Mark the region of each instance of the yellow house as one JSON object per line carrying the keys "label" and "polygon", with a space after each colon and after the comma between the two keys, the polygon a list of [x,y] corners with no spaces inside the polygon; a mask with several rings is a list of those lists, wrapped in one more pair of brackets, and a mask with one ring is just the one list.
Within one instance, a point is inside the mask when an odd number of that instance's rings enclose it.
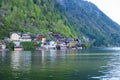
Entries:
{"label": "yellow house", "polygon": [[44,36],[42,39],[42,43],[46,42],[46,38]]}
{"label": "yellow house", "polygon": [[69,47],[75,46],[76,42],[75,41],[71,41],[69,44]]}

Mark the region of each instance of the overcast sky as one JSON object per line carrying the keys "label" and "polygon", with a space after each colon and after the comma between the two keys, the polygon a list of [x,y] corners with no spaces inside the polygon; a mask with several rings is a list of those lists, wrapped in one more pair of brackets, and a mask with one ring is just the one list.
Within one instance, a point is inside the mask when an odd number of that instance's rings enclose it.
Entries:
{"label": "overcast sky", "polygon": [[87,0],[90,1],[97,5],[98,8],[102,10],[105,14],[111,18],[111,19],[119,24],[120,24],[120,8],[119,10],[120,6],[120,0]]}

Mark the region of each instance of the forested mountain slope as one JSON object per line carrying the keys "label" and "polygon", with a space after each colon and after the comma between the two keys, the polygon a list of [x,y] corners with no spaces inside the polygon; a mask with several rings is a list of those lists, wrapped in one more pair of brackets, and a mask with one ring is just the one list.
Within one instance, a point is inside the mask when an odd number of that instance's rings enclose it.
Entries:
{"label": "forested mountain slope", "polygon": [[31,32],[31,34],[38,34],[40,33],[45,35],[46,34],[50,31],[51,31],[62,34],[63,36],[68,37],[72,37],[81,39],[83,42],[87,42],[93,45],[94,46],[109,46],[111,45],[120,46],[120,33],[119,35],[120,30],[120,26],[116,23],[114,22],[101,11],[93,4],[89,2],[82,0],[0,0],[0,38],[2,39],[7,36],[9,36],[10,32]]}
{"label": "forested mountain slope", "polygon": [[60,16],[59,10],[58,10],[54,7],[55,3],[55,1],[53,0],[0,0],[1,1],[0,4],[0,35],[1,35],[0,38],[3,38],[5,36],[9,36],[7,35],[11,32],[18,32],[16,31],[25,32],[30,32],[34,34],[40,34],[38,33],[46,34],[50,31],[53,31],[61,34],[66,37],[74,37],[76,36],[73,30],[71,28],[70,30],[70,25],[67,23],[65,23],[64,18],[61,14]]}
{"label": "forested mountain slope", "polygon": [[119,45],[120,43],[120,26],[116,23],[114,22],[102,12],[93,4],[90,2],[82,0],[57,0],[57,6],[62,14],[66,16],[66,18],[70,24],[71,24],[74,29],[78,34],[78,35],[81,34],[84,36],[88,37],[94,44],[95,46],[99,46],[106,45],[106,46],[110,44],[115,45]]}

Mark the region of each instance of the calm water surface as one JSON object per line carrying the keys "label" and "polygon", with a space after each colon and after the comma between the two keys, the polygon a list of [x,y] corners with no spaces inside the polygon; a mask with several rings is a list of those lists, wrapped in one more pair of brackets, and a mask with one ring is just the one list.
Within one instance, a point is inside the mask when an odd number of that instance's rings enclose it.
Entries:
{"label": "calm water surface", "polygon": [[38,51],[18,51],[6,52],[4,51],[0,52],[0,80],[120,80],[120,48],[100,48],[98,49],[77,50],[62,50],[60,51],[52,50],[44,51],[46,50]]}

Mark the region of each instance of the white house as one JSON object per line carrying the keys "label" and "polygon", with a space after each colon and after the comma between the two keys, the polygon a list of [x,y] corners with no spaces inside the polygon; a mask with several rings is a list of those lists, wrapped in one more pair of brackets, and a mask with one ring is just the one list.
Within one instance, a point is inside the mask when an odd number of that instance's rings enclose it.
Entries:
{"label": "white house", "polygon": [[16,33],[12,33],[10,36],[10,40],[13,41],[19,41],[19,39],[21,36],[20,35]]}
{"label": "white house", "polygon": [[49,46],[49,48],[56,48],[56,44],[57,45],[55,41],[50,41]]}
{"label": "white house", "polygon": [[10,38],[11,42],[12,40],[15,45],[16,46],[20,46],[20,38],[21,36],[19,34],[15,33],[11,33]]}
{"label": "white house", "polygon": [[20,36],[20,41],[23,42],[31,42],[32,41],[31,37],[29,33],[24,33],[26,34],[22,34],[21,38]]}
{"label": "white house", "polygon": [[57,44],[56,43],[55,41],[51,41],[48,43],[42,43],[41,46],[42,47],[46,49],[55,49]]}
{"label": "white house", "polygon": [[29,33],[22,34],[16,33],[12,33],[10,36],[10,40],[14,42],[16,41],[19,42],[17,41],[24,42],[31,42],[32,41],[31,37]]}
{"label": "white house", "polygon": [[24,34],[18,33],[11,33],[10,38],[11,42],[12,40],[16,47],[19,47],[21,42],[31,42],[32,41],[31,37],[29,33]]}

